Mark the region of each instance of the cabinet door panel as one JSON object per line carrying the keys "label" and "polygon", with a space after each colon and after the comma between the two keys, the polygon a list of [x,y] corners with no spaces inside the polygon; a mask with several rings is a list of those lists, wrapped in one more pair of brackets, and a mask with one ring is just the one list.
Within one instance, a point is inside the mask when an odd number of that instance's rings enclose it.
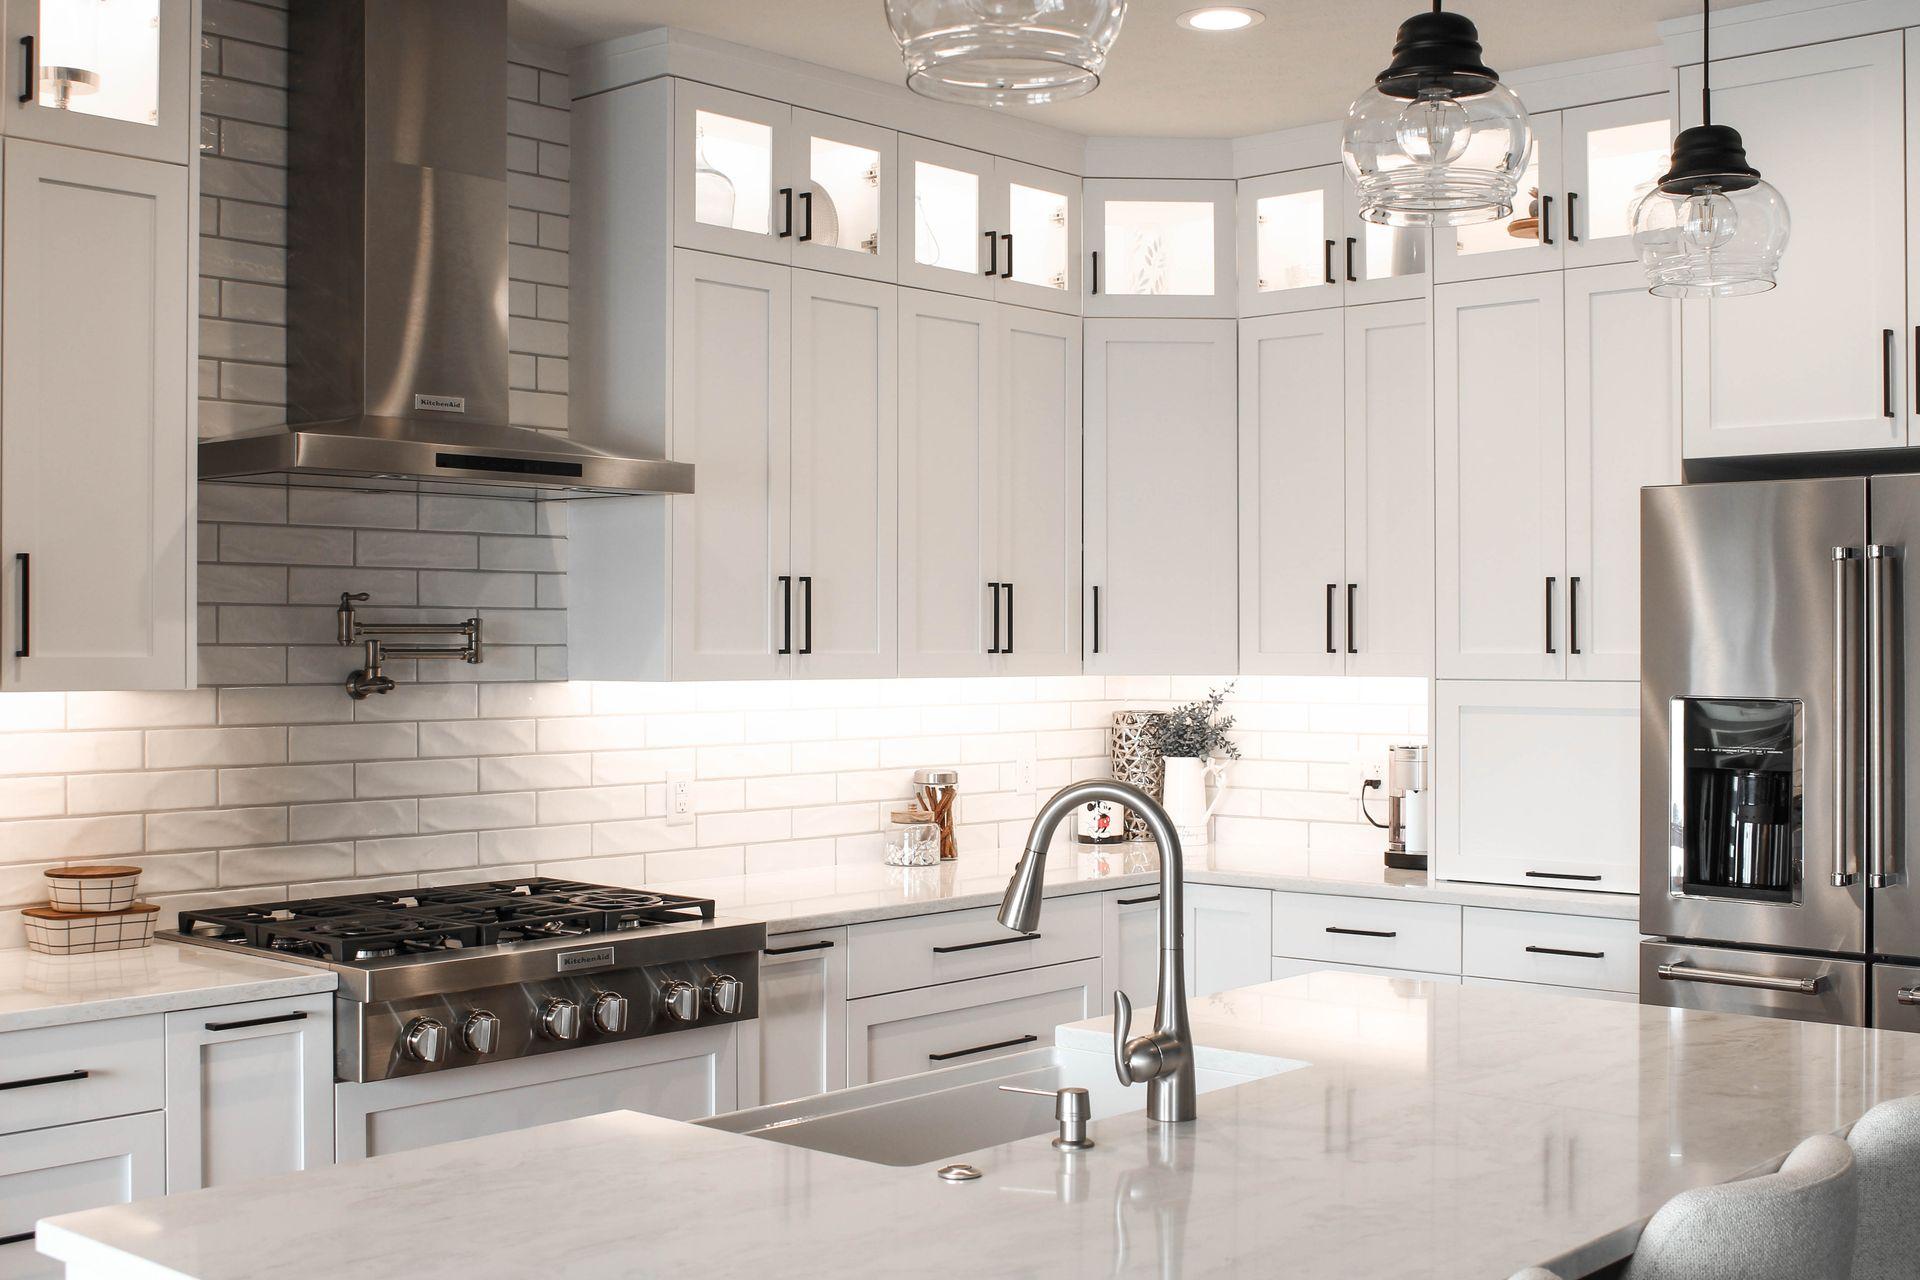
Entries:
{"label": "cabinet door panel", "polygon": [[[14,0],[6,6],[6,48],[15,53],[5,77],[6,135],[182,165],[193,162],[199,7],[190,0],[97,3],[86,0]],[[72,92],[66,107],[55,105],[61,92],[51,73],[56,65],[70,62],[96,73],[98,80],[89,92]],[[29,48],[37,55],[39,83],[25,85],[22,53]]]}
{"label": "cabinet door panel", "polygon": [[1680,481],[1680,303],[1650,295],[1638,262],[1566,273],[1568,572],[1568,675],[1581,679],[1639,679],[1639,489]]}
{"label": "cabinet door panel", "polygon": [[1239,184],[1237,219],[1239,234],[1239,304],[1242,317],[1340,306],[1349,263],[1357,269],[1358,236],[1355,232],[1354,257],[1349,258],[1344,219],[1346,177],[1342,165],[1331,164],[1252,179]]}
{"label": "cabinet door panel", "polygon": [[1561,111],[1532,113],[1532,151],[1518,186],[1512,212],[1503,219],[1434,229],[1435,280],[1442,283],[1475,280],[1560,269],[1566,244]]}
{"label": "cabinet door panel", "polygon": [[[0,1238],[33,1231],[37,1220],[159,1195],[164,1191],[164,1124],[161,1112],[144,1113],[0,1137]],[[65,1274],[63,1264],[37,1253],[32,1239],[0,1246],[0,1276],[8,1280],[51,1279]]]}
{"label": "cabinet door panel", "polygon": [[993,297],[998,274],[988,275],[990,244],[997,255],[999,227],[989,225],[994,185],[994,159],[988,155],[903,133],[899,138],[898,279],[902,285],[981,298]]}
{"label": "cabinet door panel", "polygon": [[1229,317],[1237,312],[1234,224],[1236,184],[1230,181],[1125,179],[1088,181],[1084,186],[1089,263],[1098,262],[1097,281],[1090,278],[1084,313],[1091,316],[1186,317]]}
{"label": "cabinet door panel", "polygon": [[739,1024],[740,1108],[768,1105],[847,1087],[847,958],[845,929],[831,929],[770,936],[760,964],[759,1018]]}
{"label": "cabinet door panel", "polygon": [[1210,885],[1189,885],[1185,891],[1183,928],[1189,995],[1202,996],[1270,981],[1273,946],[1272,894],[1266,890]]}
{"label": "cabinet door panel", "polygon": [[333,1160],[333,997],[324,994],[167,1013],[167,1189],[174,1193],[325,1166]]}
{"label": "cabinet door panel", "polygon": [[1346,421],[1346,590],[1349,594],[1346,671],[1365,675],[1425,675],[1431,671],[1433,623],[1433,422],[1429,304],[1423,299],[1345,309]]}
{"label": "cabinet door panel", "polygon": [[795,675],[841,678],[891,676],[896,671],[897,507],[894,496],[897,441],[897,290],[888,285],[804,271],[794,273],[793,373],[791,570],[795,578],[794,629]]}
{"label": "cabinet door panel", "polygon": [[792,110],[784,104],[686,80],[675,81],[674,195],[674,243],[684,247],[784,263],[792,259],[794,181],[786,139]]}
{"label": "cabinet door panel", "polygon": [[15,689],[149,689],[193,685],[191,597],[193,562],[189,454],[187,173],[183,167],[10,139],[5,149],[3,394],[0,398],[0,601],[5,620],[4,686]]}
{"label": "cabinet door panel", "polygon": [[1567,209],[1562,225],[1566,234],[1565,263],[1568,268],[1637,261],[1631,237],[1633,209],[1640,197],[1669,168],[1672,133],[1672,99],[1663,93],[1566,110],[1561,114],[1564,138]]}
{"label": "cabinet door panel", "polygon": [[696,467],[696,495],[673,498],[672,675],[678,680],[786,675],[790,670],[786,594],[778,578],[789,573],[791,272],[784,267],[682,250],[676,255],[673,456]]}
{"label": "cabinet door panel", "polygon": [[1436,530],[1437,673],[1442,677],[1561,678],[1565,669],[1565,569],[1563,285],[1558,272],[1440,287],[1435,296]]}
{"label": "cabinet door panel", "polygon": [[996,533],[995,488],[996,386],[1000,377],[996,311],[992,303],[913,290],[901,292],[899,494],[900,568],[898,625],[901,675],[966,675],[989,671],[989,648],[997,648],[989,613]]}
{"label": "cabinet door panel", "polygon": [[992,225],[1001,237],[1000,272],[993,295],[1000,301],[1078,315],[1081,307],[1081,181],[1072,175],[995,158]]}
{"label": "cabinet door panel", "polygon": [[1144,1022],[1144,1011],[1156,1008],[1159,958],[1158,927],[1160,897],[1156,886],[1146,885],[1107,893],[1103,905],[1103,1010],[1112,1008],[1114,991],[1124,991]]}
{"label": "cabinet door panel", "polygon": [[[1890,33],[1717,61],[1713,70],[1714,107],[1719,118],[1737,122],[1748,150],[1789,203],[1793,231],[1773,290],[1764,294],[1688,304],[1686,455],[1693,457],[1884,447],[1907,443],[1905,305],[1902,46],[1899,34]],[[1681,73],[1682,125],[1698,123],[1700,71],[1692,66]],[[1887,330],[1893,333],[1891,370],[1887,370]]]}
{"label": "cabinet door panel", "polygon": [[860,1085],[1049,1045],[1058,1026],[1094,1016],[1101,985],[1101,961],[1092,959],[854,1000],[849,1005],[849,1084]]}
{"label": "cabinet door panel", "polygon": [[896,278],[898,258],[897,136],[889,129],[795,108],[788,136],[793,151],[785,170],[793,176],[798,204],[791,257],[795,266],[886,281]]}
{"label": "cabinet door panel", "polygon": [[1004,624],[1002,669],[1011,674],[1075,674],[1081,670],[1081,551],[1082,509],[1081,320],[1002,305],[998,310],[1001,377],[997,385],[1001,400],[997,449],[999,470],[997,578],[1010,585]]}
{"label": "cabinet door panel", "polygon": [[1344,668],[1344,574],[1345,504],[1343,311],[1331,309],[1240,322],[1239,488],[1240,492],[1240,670],[1252,674],[1339,674]]}
{"label": "cabinet door panel", "polygon": [[1211,674],[1234,671],[1237,661],[1235,321],[1117,321],[1088,323],[1086,362],[1087,531],[1086,558],[1090,606],[1099,612],[1088,621],[1089,671],[1116,674]]}

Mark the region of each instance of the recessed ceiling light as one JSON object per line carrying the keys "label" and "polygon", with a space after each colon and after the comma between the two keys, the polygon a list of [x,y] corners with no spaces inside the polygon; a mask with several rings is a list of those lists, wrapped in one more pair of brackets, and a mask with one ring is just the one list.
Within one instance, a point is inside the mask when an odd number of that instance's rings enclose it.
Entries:
{"label": "recessed ceiling light", "polygon": [[1245,6],[1210,6],[1187,11],[1176,18],[1177,25],[1190,30],[1206,32],[1220,32],[1240,30],[1262,22],[1265,16],[1261,11]]}

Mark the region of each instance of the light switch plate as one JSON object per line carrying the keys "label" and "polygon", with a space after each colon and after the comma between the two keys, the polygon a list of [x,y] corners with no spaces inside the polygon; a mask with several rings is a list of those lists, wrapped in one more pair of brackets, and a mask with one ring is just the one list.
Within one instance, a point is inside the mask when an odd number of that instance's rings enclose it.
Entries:
{"label": "light switch plate", "polygon": [[692,795],[693,777],[692,770],[667,770],[667,824],[671,826],[688,825],[694,821]]}

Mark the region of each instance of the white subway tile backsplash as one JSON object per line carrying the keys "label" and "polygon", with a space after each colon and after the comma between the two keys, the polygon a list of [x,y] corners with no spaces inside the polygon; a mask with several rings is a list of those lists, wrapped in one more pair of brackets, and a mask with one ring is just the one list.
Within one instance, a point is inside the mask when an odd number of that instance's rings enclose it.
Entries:
{"label": "white subway tile backsplash", "polygon": [[148,814],[146,821],[146,847],[153,850],[210,848],[283,842],[289,838],[288,811],[285,807],[266,807],[199,810]]}
{"label": "white subway tile backsplash", "polygon": [[286,757],[296,762],[347,761],[411,758],[418,754],[418,728],[412,723],[357,723],[348,725],[297,725],[281,731],[286,737]]}
{"label": "white subway tile backsplash", "polygon": [[478,789],[478,762],[474,759],[447,758],[365,763],[354,766],[356,794],[361,797],[421,796],[471,793]]}
{"label": "white subway tile backsplash", "polygon": [[219,770],[219,802],[226,805],[269,804],[346,799],[354,796],[354,766],[347,764],[297,765]]}
{"label": "white subway tile backsplash", "polygon": [[153,769],[281,763],[288,760],[289,729],[279,726],[158,730],[145,734],[146,766]]}
{"label": "white subway tile backsplash", "polygon": [[533,826],[537,821],[535,795],[531,791],[422,799],[419,803],[419,822],[421,831],[452,831]]}
{"label": "white subway tile backsplash", "polygon": [[[66,809],[73,814],[109,813],[141,813],[149,810],[203,808],[216,804],[216,774],[212,769],[106,774],[78,774],[68,780]],[[18,812],[9,806],[5,812],[12,814]]]}
{"label": "white subway tile backsplash", "polygon": [[105,857],[138,852],[147,844],[140,815],[61,818],[0,822],[0,861],[12,862],[75,858],[93,860]]}
{"label": "white subway tile backsplash", "polygon": [[325,804],[294,805],[291,809],[289,827],[292,839],[304,841],[354,839],[413,833],[419,829],[418,818],[419,801],[412,799],[384,799]]}

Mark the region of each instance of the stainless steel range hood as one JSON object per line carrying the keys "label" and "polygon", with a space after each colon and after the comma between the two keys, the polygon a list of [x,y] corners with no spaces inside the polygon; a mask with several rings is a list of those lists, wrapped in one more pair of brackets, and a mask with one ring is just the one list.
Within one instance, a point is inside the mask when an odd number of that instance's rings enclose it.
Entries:
{"label": "stainless steel range hood", "polygon": [[506,0],[297,0],[290,8],[288,231],[288,424],[199,445],[200,477],[387,488],[482,486],[536,498],[693,492],[691,465],[621,455],[508,423],[508,227],[506,153]]}

